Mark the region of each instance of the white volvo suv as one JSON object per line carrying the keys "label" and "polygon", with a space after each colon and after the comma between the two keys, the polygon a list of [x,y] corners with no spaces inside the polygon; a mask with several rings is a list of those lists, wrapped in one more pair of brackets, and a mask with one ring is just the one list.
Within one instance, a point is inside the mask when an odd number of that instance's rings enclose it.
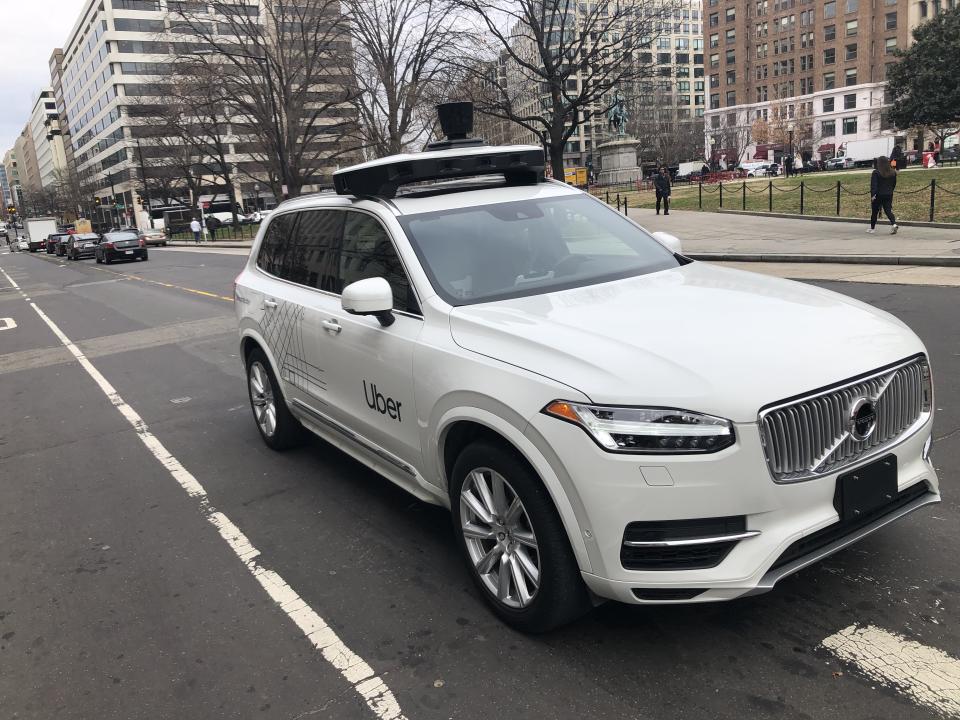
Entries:
{"label": "white volvo suv", "polygon": [[937,476],[928,458],[933,414],[931,372],[923,344],[900,320],[860,302],[811,286],[695,262],[681,255],[676,238],[652,235],[588,194],[543,178],[543,153],[538,147],[488,147],[453,141],[445,149],[392,157],[341,170],[334,176],[338,192],[289,200],[270,214],[236,283],[236,310],[253,414],[265,443],[279,451],[301,440],[308,429],[422,499],[451,508],[457,543],[481,592],[501,619],[525,631],[543,631],[575,618],[601,597],[634,604],[726,600],[769,590],[780,579],[939,497]]}

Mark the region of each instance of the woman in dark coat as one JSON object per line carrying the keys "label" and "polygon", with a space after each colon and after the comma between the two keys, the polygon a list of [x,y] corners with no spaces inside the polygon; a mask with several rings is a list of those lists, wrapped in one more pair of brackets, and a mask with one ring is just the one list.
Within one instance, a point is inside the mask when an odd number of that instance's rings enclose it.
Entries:
{"label": "woman in dark coat", "polygon": [[669,215],[669,200],[671,193],[671,186],[668,168],[661,168],[659,173],[654,177],[654,185],[656,193],[656,212],[659,216],[662,200],[664,209],[664,215]]}
{"label": "woman in dark coat", "polygon": [[896,234],[899,230],[892,208],[892,202],[897,180],[897,171],[892,167],[888,158],[880,155],[875,162],[875,168],[871,176],[871,226],[867,233],[874,233],[881,208],[889,220],[891,227],[891,234]]}

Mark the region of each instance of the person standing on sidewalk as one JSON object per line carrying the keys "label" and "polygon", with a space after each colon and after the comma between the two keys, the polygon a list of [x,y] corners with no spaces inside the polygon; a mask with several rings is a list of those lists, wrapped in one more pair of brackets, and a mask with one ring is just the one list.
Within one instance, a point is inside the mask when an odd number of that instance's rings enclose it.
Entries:
{"label": "person standing on sidewalk", "polygon": [[656,193],[656,214],[660,215],[661,201],[663,201],[664,215],[669,215],[669,200],[671,193],[671,184],[667,168],[661,167],[659,172],[654,179],[654,185]]}
{"label": "person standing on sidewalk", "polygon": [[871,176],[871,226],[867,233],[874,233],[876,224],[881,208],[891,223],[891,234],[895,234],[899,231],[892,208],[893,195],[897,180],[897,171],[892,167],[889,158],[880,155],[875,162],[875,168]]}
{"label": "person standing on sidewalk", "polygon": [[201,239],[201,233],[202,227],[199,221],[195,217],[190,224],[190,228],[194,236],[195,244],[199,244]]}

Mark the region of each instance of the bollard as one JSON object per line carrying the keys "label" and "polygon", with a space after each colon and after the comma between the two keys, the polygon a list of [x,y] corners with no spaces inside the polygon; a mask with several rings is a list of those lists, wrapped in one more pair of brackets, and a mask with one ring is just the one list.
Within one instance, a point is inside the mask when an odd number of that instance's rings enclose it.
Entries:
{"label": "bollard", "polygon": [[742,183],[742,208],[745,212],[746,208],[746,198],[747,192],[746,183],[744,180]]}
{"label": "bollard", "polygon": [[836,214],[839,218],[841,210],[841,181],[838,180],[836,187]]}
{"label": "bollard", "polygon": [[768,211],[772,213],[773,209],[772,181],[768,181]]}
{"label": "bollard", "polygon": [[935,209],[935,201],[936,183],[936,179],[931,179],[930,196],[929,221],[934,223]]}
{"label": "bollard", "polygon": [[805,191],[804,181],[800,181],[800,214],[803,215],[804,213],[804,189]]}
{"label": "bollard", "polygon": [[723,185],[722,180],[719,184],[719,207],[722,208],[723,206]]}
{"label": "bollard", "polygon": [[623,212],[625,216],[628,216],[627,203],[627,198],[625,195],[623,205]]}
{"label": "bollard", "polygon": [[702,210],[702,201],[703,185],[701,180],[699,183],[698,199],[699,205],[699,209]]}
{"label": "bollard", "polygon": [[606,204],[610,205],[610,196],[609,191],[606,191]]}

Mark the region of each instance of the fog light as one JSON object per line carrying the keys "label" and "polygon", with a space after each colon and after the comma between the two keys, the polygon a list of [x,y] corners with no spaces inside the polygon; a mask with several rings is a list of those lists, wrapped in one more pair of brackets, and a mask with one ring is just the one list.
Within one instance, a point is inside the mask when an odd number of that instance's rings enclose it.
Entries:
{"label": "fog light", "polygon": [[927,439],[924,444],[922,452],[922,460],[929,462],[930,458],[930,454],[932,446],[932,433]]}

